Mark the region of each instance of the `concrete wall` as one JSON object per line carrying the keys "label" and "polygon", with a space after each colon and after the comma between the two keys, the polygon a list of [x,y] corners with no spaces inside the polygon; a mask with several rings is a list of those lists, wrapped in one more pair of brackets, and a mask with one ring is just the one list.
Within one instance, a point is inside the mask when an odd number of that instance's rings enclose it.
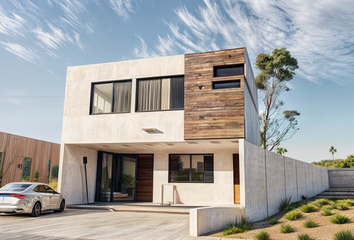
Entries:
{"label": "concrete wall", "polygon": [[352,168],[350,169],[328,169],[329,185],[329,187],[334,188],[354,188],[354,169]]}
{"label": "concrete wall", "polygon": [[244,216],[244,208],[240,207],[208,207],[204,208],[190,209],[190,236],[199,236],[206,233],[226,228],[228,223],[235,223],[235,221],[240,221],[242,216]]}
{"label": "concrete wall", "polygon": [[[73,67],[69,67],[67,71],[66,87],[63,124],[62,143],[98,143],[121,142],[139,142],[160,141],[183,140],[184,132],[184,110],[174,111],[140,112],[135,112],[135,102],[136,84],[137,78],[156,77],[179,75],[184,75],[184,55],[117,62]],[[128,79],[132,80],[131,113],[107,114],[89,115],[90,109],[91,86],[92,82],[101,82],[117,80],[126,80]],[[163,134],[148,134],[141,129],[146,127],[160,129]]]}
{"label": "concrete wall", "polygon": [[240,161],[243,161],[245,172],[244,191],[245,197],[241,204],[245,206],[245,215],[252,221],[256,221],[261,220],[274,214],[279,211],[279,205],[281,200],[291,197],[292,202],[301,200],[302,196],[312,197],[329,188],[328,176],[327,169],[314,165],[293,159],[271,152],[259,148],[246,141],[240,140],[240,153],[244,149],[243,157],[240,156]]}
{"label": "concrete wall", "polygon": [[96,177],[97,171],[97,156],[98,154],[96,150],[80,147],[68,145],[64,145],[64,147],[62,147],[61,154],[63,160],[60,162],[59,173],[59,179],[58,186],[59,192],[63,193],[66,199],[67,204],[87,203],[85,179],[85,174],[83,161],[83,157],[86,156],[87,158],[87,176],[88,184],[89,202],[94,202],[95,196]]}

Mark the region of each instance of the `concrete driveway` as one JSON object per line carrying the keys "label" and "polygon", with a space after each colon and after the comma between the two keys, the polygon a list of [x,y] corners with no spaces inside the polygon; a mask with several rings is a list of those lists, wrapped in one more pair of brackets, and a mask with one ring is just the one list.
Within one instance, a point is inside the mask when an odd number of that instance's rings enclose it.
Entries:
{"label": "concrete driveway", "polygon": [[216,239],[214,238],[197,238],[189,236],[189,214],[183,214],[156,213],[136,212],[114,212],[107,210],[68,209],[62,213],[45,213],[37,218],[33,218],[26,215],[10,215],[0,214],[0,239],[74,239],[130,239],[170,239],[184,239],[188,240],[199,239]]}

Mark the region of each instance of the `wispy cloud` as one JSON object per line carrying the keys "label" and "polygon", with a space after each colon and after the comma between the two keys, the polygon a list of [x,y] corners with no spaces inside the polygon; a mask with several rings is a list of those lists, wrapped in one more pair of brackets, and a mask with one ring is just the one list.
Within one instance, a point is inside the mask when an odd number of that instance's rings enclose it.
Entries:
{"label": "wispy cloud", "polygon": [[22,30],[24,29],[27,21],[20,16],[12,12],[6,14],[4,10],[0,4],[0,33],[7,35],[19,36],[23,36]]}
{"label": "wispy cloud", "polygon": [[158,36],[156,45],[148,47],[142,38],[140,41],[141,47],[134,48],[134,54],[139,57],[147,57],[147,55],[166,55],[178,53],[196,52],[246,46],[253,62],[258,53],[263,52],[270,53],[274,48],[285,47],[298,59],[300,68],[297,72],[308,80],[318,83],[327,80],[343,84],[354,81],[352,77],[348,80],[348,71],[354,74],[352,67],[354,63],[354,34],[352,30],[354,2],[349,0],[332,1],[328,0],[317,1],[297,0],[271,0],[267,1],[259,0],[243,0],[237,1],[227,0],[221,1],[205,0],[194,12],[183,6],[175,10],[178,20],[173,23],[168,21],[169,33],[164,36]]}
{"label": "wispy cloud", "polygon": [[24,60],[34,63],[39,59],[38,55],[32,49],[15,43],[5,42],[0,42],[7,51],[16,55]]}
{"label": "wispy cloud", "polygon": [[130,18],[130,13],[134,13],[133,7],[134,1],[135,0],[110,0],[109,2],[110,6],[118,16],[119,17],[124,21],[128,21]]}

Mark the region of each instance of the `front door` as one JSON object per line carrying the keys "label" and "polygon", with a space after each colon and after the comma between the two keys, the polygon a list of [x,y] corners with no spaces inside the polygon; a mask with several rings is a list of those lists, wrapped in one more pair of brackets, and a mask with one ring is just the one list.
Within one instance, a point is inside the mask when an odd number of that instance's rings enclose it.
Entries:
{"label": "front door", "polygon": [[234,154],[233,157],[233,161],[234,179],[234,204],[240,204],[240,182],[239,159],[239,154]]}
{"label": "front door", "polygon": [[153,155],[138,155],[137,177],[136,186],[136,201],[148,202],[152,202],[153,200]]}

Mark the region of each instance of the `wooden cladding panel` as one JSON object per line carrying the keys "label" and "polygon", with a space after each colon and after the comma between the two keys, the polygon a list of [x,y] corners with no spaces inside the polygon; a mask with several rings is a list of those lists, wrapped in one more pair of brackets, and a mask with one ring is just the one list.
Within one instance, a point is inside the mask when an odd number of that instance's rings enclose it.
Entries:
{"label": "wooden cladding panel", "polygon": [[153,198],[153,160],[154,156],[152,155],[139,155],[138,158],[137,173],[136,194],[136,201],[151,202],[152,202]]}
{"label": "wooden cladding panel", "polygon": [[55,165],[59,165],[60,144],[58,144],[47,142],[29,138],[24,137],[0,132],[0,152],[5,152],[5,155],[3,159],[3,171],[6,170],[10,163],[12,163],[9,168],[3,179],[2,185],[3,184],[16,181],[22,181],[22,176],[23,168],[18,168],[19,163],[23,165],[24,158],[27,157],[31,158],[31,164],[30,181],[33,181],[35,172],[38,170],[40,175],[39,182],[46,182],[48,160],[51,160],[51,167]]}
{"label": "wooden cladding panel", "polygon": [[[234,49],[210,52],[190,54],[185,54],[185,94],[184,117],[184,138],[188,140],[193,139],[237,138],[244,138],[244,75],[223,77],[213,77],[214,66],[221,66],[239,64],[244,64],[245,60],[245,48]],[[228,80],[240,80],[241,87],[232,89],[212,89],[212,81],[226,81]],[[198,86],[203,86],[202,90]]]}

